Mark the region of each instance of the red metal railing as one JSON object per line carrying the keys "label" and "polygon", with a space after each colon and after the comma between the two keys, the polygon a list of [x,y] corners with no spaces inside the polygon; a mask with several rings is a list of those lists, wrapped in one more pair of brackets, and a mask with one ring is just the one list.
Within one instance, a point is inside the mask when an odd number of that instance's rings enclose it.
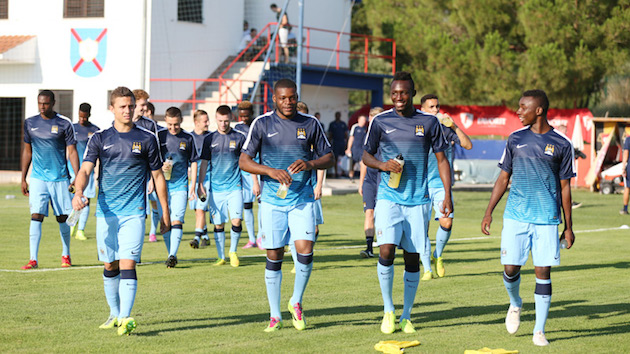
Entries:
{"label": "red metal railing", "polygon": [[[266,24],[261,30],[235,58],[226,67],[216,78],[206,79],[173,79],[161,78],[151,79],[152,82],[192,82],[192,98],[187,100],[157,99],[151,101],[158,102],[187,103],[192,104],[192,108],[196,110],[196,105],[201,103],[238,104],[242,99],[242,88],[244,82],[254,82],[254,81],[241,79],[244,72],[256,61],[261,61],[271,42],[277,23],[273,22]],[[378,59],[391,61],[392,75],[396,72],[396,43],[394,39],[308,27],[304,27],[305,35],[304,51],[305,60],[304,65],[311,65],[311,54],[315,51],[333,52],[336,57],[335,69],[339,70],[342,55],[347,54],[349,59],[363,59],[363,73],[369,73],[369,59]],[[219,97],[217,101],[197,100],[198,83],[206,82],[217,82],[219,87]],[[311,45],[313,34],[317,35],[321,33],[335,35],[336,39],[334,48]],[[362,51],[340,49],[342,36],[349,36],[349,42],[363,41]],[[391,55],[372,54],[370,49],[381,43],[391,43]],[[247,62],[245,67],[234,79],[225,79],[226,74],[238,62]],[[263,96],[261,100],[253,103],[268,106],[268,83],[263,82]],[[274,42],[275,59],[276,64],[280,62],[280,50],[279,35]],[[297,43],[290,43],[288,47],[296,47]],[[294,31],[297,31],[297,26],[293,26]],[[237,93],[233,90],[238,87]]]}

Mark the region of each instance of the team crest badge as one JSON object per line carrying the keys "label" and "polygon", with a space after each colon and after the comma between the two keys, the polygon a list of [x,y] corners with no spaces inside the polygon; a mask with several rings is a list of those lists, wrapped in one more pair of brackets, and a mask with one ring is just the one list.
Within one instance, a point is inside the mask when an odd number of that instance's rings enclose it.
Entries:
{"label": "team crest badge", "polygon": [[105,250],[102,248],[99,249],[99,250],[101,254],[105,254]]}
{"label": "team crest badge", "polygon": [[56,134],[58,134],[58,127],[57,125],[53,125],[51,128],[51,133]]}
{"label": "team crest badge", "polygon": [[186,142],[180,142],[179,145],[179,149],[182,150],[186,150]]}
{"label": "team crest badge", "polygon": [[423,137],[425,135],[424,132],[424,127],[421,125],[416,125],[415,130],[415,135],[418,136]]}
{"label": "team crest badge", "polygon": [[551,156],[553,156],[555,148],[553,144],[547,144],[545,148],[544,154]]}
{"label": "team crest badge", "polygon": [[298,128],[297,131],[297,139],[307,140],[306,139],[306,132],[304,128]]}
{"label": "team crest badge", "polygon": [[107,28],[71,28],[70,59],[70,64],[74,72],[79,76],[87,78],[97,76],[102,72],[106,62],[107,42]]}
{"label": "team crest badge", "polygon": [[132,152],[135,153],[141,153],[141,143],[139,142],[133,142],[132,147]]}
{"label": "team crest badge", "polygon": [[229,145],[229,149],[235,149],[236,147],[236,141],[232,140],[230,140]]}

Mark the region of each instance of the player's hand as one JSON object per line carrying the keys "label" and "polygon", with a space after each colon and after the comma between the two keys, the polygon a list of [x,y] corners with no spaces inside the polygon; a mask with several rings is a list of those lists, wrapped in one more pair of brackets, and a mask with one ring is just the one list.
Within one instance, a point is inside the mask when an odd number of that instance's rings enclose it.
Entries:
{"label": "player's hand", "polygon": [[451,198],[449,197],[445,197],[440,207],[440,211],[444,217],[448,217],[453,211],[453,207]]}
{"label": "player's hand", "polygon": [[155,186],[153,180],[151,179],[148,184],[147,194],[152,194],[155,189]]}
{"label": "player's hand", "polygon": [[624,167],[622,171],[622,175],[625,179],[627,176],[626,170]]}
{"label": "player's hand", "polygon": [[314,189],[314,200],[319,200],[321,198],[322,194],[322,188],[321,186],[319,187],[316,186]]}
{"label": "player's hand", "polygon": [[206,195],[207,197],[207,192],[202,184],[198,184],[197,192],[197,196],[201,196]]}
{"label": "player's hand", "polygon": [[349,149],[345,150],[345,155],[349,157],[350,157],[352,156],[351,151],[352,150]]}
{"label": "player's hand", "polygon": [[260,187],[261,186],[257,183],[256,183],[252,185],[252,193],[255,195],[253,196],[259,197],[261,192]]}
{"label": "player's hand", "polygon": [[402,166],[397,162],[393,159],[388,160],[388,161],[381,163],[381,167],[379,167],[380,170],[385,171],[397,173],[401,173],[402,171]]}
{"label": "player's hand", "polygon": [[167,219],[166,215],[163,215],[161,220],[160,223],[160,233],[163,234],[171,230],[171,226],[170,217],[168,218]]}
{"label": "player's hand", "polygon": [[492,216],[490,215],[485,215],[482,221],[481,228],[482,233],[486,235],[490,235],[490,226],[492,222]]}
{"label": "player's hand", "polygon": [[29,196],[29,192],[28,183],[26,181],[22,181],[21,186],[21,190],[23,195],[25,196]]}
{"label": "player's hand", "polygon": [[290,165],[287,169],[291,174],[295,174],[302,171],[311,170],[312,168],[312,163],[299,159],[298,159]]}
{"label": "player's hand", "polygon": [[282,184],[290,185],[292,183],[292,179],[290,175],[286,170],[280,169],[274,169],[270,172],[269,173],[269,177],[276,180]]}
{"label": "player's hand", "polygon": [[[197,197],[194,186],[193,185],[190,189],[189,194],[189,199],[187,200],[191,201],[195,200]],[[203,194],[198,194],[201,195]]]}
{"label": "player's hand", "polygon": [[362,180],[358,187],[358,192],[362,197],[363,195],[363,183]]}
{"label": "player's hand", "polygon": [[575,241],[575,237],[573,231],[570,229],[565,229],[562,234],[560,238],[561,239],[565,239],[567,242],[567,249],[570,249],[574,243]]}
{"label": "player's hand", "polygon": [[81,191],[76,191],[76,192],[72,200],[72,206],[74,210],[80,210],[84,208],[87,204],[87,200],[83,195]]}

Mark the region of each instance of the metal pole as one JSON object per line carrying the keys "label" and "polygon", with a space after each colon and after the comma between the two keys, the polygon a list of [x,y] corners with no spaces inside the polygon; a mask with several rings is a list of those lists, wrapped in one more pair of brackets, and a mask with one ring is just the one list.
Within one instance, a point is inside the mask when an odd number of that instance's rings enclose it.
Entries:
{"label": "metal pole", "polygon": [[250,98],[250,102],[254,102],[263,76],[273,48],[273,43],[275,43],[279,28],[280,28],[280,23],[286,11],[289,1],[290,0],[285,0],[285,2],[281,12],[277,26],[270,43],[263,63],[262,70],[256,83],[254,87],[252,97]]}
{"label": "metal pole", "polygon": [[304,9],[304,0],[298,0],[299,15],[299,21],[297,39],[297,53],[296,76],[296,82],[298,98],[301,98],[301,93],[302,71],[302,62],[303,40],[303,31]]}

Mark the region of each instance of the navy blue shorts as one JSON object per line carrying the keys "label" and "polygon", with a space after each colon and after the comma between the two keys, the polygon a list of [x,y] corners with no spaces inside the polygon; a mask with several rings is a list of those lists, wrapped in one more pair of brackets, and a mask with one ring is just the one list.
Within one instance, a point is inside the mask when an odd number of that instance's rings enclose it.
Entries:
{"label": "navy blue shorts", "polygon": [[369,209],[374,209],[376,204],[377,187],[376,183],[372,182],[373,181],[364,180],[362,190],[363,188],[363,200],[364,212]]}

